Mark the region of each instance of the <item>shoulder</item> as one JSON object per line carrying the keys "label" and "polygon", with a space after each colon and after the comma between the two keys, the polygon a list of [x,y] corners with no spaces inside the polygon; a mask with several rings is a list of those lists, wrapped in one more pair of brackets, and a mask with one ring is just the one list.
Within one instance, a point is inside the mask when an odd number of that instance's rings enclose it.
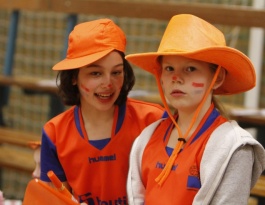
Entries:
{"label": "shoulder", "polygon": [[164,111],[165,109],[159,104],[143,101],[138,100],[130,98],[128,98],[127,101],[127,106],[129,106],[137,108],[145,108],[157,110]]}
{"label": "shoulder", "polygon": [[53,126],[57,126],[64,125],[69,121],[73,120],[74,118],[74,114],[76,106],[72,106],[74,107],[70,107],[69,109],[54,117],[47,122],[45,123],[44,128],[47,128]]}
{"label": "shoulder", "polygon": [[217,166],[216,163],[225,165],[225,161],[229,160],[236,150],[240,147],[247,145],[247,144],[252,145],[258,145],[259,147],[259,143],[252,137],[250,133],[243,129],[234,121],[227,121],[216,128],[211,135],[206,145],[203,155],[202,162],[202,166],[204,163],[208,165],[211,164]]}
{"label": "shoulder", "polygon": [[165,110],[161,105],[147,102],[136,100],[128,98],[126,105],[126,113],[127,119],[137,119],[138,123],[142,123],[143,127],[142,128],[161,118],[165,115]]}
{"label": "shoulder", "polygon": [[229,161],[235,152],[240,148],[247,146],[251,147],[254,154],[255,162],[254,164],[255,170],[259,170],[256,172],[259,172],[265,168],[265,151],[261,144],[255,139],[254,139],[252,135],[244,129],[239,126],[236,121],[229,121],[222,124],[218,127],[215,130],[211,135],[206,145],[203,155],[202,161],[202,165],[204,165],[206,171],[209,167],[209,166],[213,167],[217,167],[222,165],[222,167],[226,167]]}
{"label": "shoulder", "polygon": [[246,144],[250,144],[253,145],[258,144],[258,143],[249,132],[242,128],[236,123],[238,122],[231,120],[233,121],[228,121],[222,124],[215,129],[212,134],[210,138],[208,143],[212,143],[211,142],[215,144],[218,143],[219,145],[226,146],[236,147],[241,146]]}

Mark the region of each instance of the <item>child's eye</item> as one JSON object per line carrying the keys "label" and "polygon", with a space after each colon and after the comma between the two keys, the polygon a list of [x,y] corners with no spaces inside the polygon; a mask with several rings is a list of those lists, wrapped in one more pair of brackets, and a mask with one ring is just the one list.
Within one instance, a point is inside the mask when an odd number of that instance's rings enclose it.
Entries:
{"label": "child's eye", "polygon": [[188,66],[185,70],[188,72],[192,72],[196,70],[196,68],[191,66],[189,68]]}
{"label": "child's eye", "polygon": [[163,69],[166,71],[174,71],[174,68],[171,66],[167,66]]}
{"label": "child's eye", "polygon": [[115,71],[111,74],[116,75],[120,75],[124,72],[122,71]]}
{"label": "child's eye", "polygon": [[101,75],[101,73],[99,72],[91,72],[90,75],[97,76]]}

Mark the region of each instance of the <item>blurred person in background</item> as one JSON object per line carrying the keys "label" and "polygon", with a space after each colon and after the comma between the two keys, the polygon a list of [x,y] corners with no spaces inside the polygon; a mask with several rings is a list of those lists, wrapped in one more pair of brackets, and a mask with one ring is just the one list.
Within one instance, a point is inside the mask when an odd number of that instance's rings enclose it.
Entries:
{"label": "blurred person in background", "polygon": [[33,158],[35,163],[35,167],[32,173],[32,177],[35,178],[39,179],[40,177],[40,159],[41,145],[41,141],[30,141],[28,144],[30,148],[32,148],[34,152],[33,153]]}

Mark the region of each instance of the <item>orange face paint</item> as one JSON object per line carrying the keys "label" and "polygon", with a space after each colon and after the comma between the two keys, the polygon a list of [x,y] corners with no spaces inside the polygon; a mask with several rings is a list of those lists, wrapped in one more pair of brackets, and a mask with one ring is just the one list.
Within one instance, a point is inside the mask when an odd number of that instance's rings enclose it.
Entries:
{"label": "orange face paint", "polygon": [[85,90],[87,92],[91,91],[90,90],[82,84],[81,83],[81,88]]}
{"label": "orange face paint", "polygon": [[193,81],[192,86],[197,87],[204,87],[204,83],[198,83],[194,82]]}
{"label": "orange face paint", "polygon": [[177,80],[177,78],[178,77],[174,76],[172,78],[173,81]]}

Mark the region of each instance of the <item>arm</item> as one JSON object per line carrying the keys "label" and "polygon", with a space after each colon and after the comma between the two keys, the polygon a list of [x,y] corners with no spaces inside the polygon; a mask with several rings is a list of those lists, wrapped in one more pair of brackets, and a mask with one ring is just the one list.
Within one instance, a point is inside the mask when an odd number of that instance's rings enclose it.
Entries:
{"label": "arm", "polygon": [[[204,205],[209,204],[216,197],[224,193],[230,196],[234,193],[229,189],[230,193],[227,194],[228,190],[222,191],[221,187],[224,187],[231,179],[235,180],[232,189],[238,188],[239,189],[244,188],[238,186],[244,186],[249,183],[246,188],[249,191],[243,190],[240,197],[244,194],[249,193],[250,189],[255,183],[264,168],[265,162],[264,148],[247,132],[238,126],[236,122],[232,121],[223,124],[216,129],[212,134],[206,145],[200,165],[200,177],[202,185],[199,191],[194,198],[193,205]],[[243,169],[247,176],[242,175]],[[244,184],[237,184],[241,182]],[[225,200],[224,198],[219,200]]]}
{"label": "arm", "polygon": [[127,181],[127,191],[128,201],[130,205],[140,205],[144,204],[144,198],[145,188],[142,182],[141,175],[141,157],[139,157],[139,138],[135,138],[137,139],[135,140],[131,150],[129,162],[129,169]]}
{"label": "arm", "polygon": [[[50,182],[50,180],[48,176],[47,175],[48,171],[52,170],[60,180],[60,181],[65,182],[67,182],[65,174],[63,169],[58,158],[56,146],[55,145],[50,139],[46,133],[44,129],[43,131],[42,136],[41,159],[41,174],[40,179],[45,182]],[[66,186],[67,188],[67,184],[65,184]]]}
{"label": "arm", "polygon": [[128,200],[130,205],[143,205],[144,203],[145,189],[144,183],[143,185],[141,174],[141,170],[142,156],[145,148],[154,131],[158,125],[162,120],[162,119],[159,120],[151,124],[143,130],[141,134],[135,140],[131,150],[129,162],[129,169],[127,181],[127,192]]}
{"label": "arm", "polygon": [[247,204],[248,199],[250,194],[251,184],[252,172],[252,168],[254,160],[253,151],[252,147],[250,145],[246,145],[236,150],[231,159],[229,163],[222,179],[212,199],[211,204],[220,205],[224,204],[229,205],[238,205]]}

